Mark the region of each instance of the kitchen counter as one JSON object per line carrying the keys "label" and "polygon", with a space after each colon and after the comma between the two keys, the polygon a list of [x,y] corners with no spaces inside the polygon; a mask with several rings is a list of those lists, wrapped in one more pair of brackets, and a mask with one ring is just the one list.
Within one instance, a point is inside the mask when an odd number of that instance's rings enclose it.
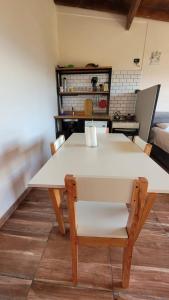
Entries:
{"label": "kitchen counter", "polygon": [[67,119],[75,119],[90,120],[104,120],[111,121],[112,119],[113,118],[109,115],[105,114],[94,114],[90,116],[90,115],[81,114],[75,113],[74,115],[70,114],[66,114],[55,116],[53,117],[56,119],[62,119],[60,120]]}
{"label": "kitchen counter", "polygon": [[138,135],[139,127],[139,123],[133,120],[113,120],[113,117],[107,114],[99,113],[91,115],[85,115],[84,112],[79,111],[81,112],[76,111],[74,115],[70,112],[66,112],[62,115],[55,115],[54,117],[55,121],[56,135],[57,138],[60,134],[64,134],[67,139],[73,132],[84,132],[85,130],[85,125],[86,121],[93,121],[99,123],[97,122],[103,123],[95,126],[102,127],[108,127],[110,132],[124,133],[125,135],[130,136]]}

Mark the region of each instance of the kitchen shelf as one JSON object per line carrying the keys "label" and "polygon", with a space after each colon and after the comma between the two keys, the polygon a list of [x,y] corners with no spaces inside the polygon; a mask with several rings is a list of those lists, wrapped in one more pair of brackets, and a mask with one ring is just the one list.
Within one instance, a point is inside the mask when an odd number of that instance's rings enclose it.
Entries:
{"label": "kitchen shelf", "polygon": [[[111,131],[110,122],[111,124],[109,113],[110,99],[111,85],[112,67],[103,67],[95,67],[97,68],[90,67],[60,68],[56,68],[57,93],[58,109],[58,116],[55,116],[55,123],[56,137],[63,133],[67,139],[72,132],[84,132],[85,120],[107,121],[107,125]],[[99,109],[100,113],[93,112],[93,115],[89,115],[82,111],[81,112],[75,111],[68,111],[63,113],[63,105],[65,100],[73,104],[72,100],[77,101],[72,96],[82,98],[83,103],[86,98],[92,98],[92,100],[96,100],[91,96],[97,96],[97,103],[99,103],[99,100],[105,100],[107,105],[103,110]],[[107,76],[101,76],[100,84],[105,82],[104,78],[106,78],[106,82],[108,83],[107,91],[100,91],[98,86],[98,90],[94,91],[93,92],[92,85],[81,86],[81,76],[78,76],[84,74],[88,74],[87,78],[91,79],[92,76],[96,76],[100,74],[104,74]],[[60,87],[63,86],[63,78],[67,75],[75,75],[78,74],[74,79],[76,81],[74,86],[69,83],[67,86],[70,87],[70,91],[68,88],[65,92],[60,92]],[[68,96],[73,98],[68,99],[64,98]],[[81,97],[84,95],[90,95],[87,97]]]}
{"label": "kitchen shelf", "polygon": [[84,95],[108,95],[109,93],[109,91],[105,92],[105,91],[100,92],[102,91],[76,91],[74,92],[63,92],[58,94],[61,96],[69,96]]}
{"label": "kitchen shelf", "polygon": [[[67,68],[56,68],[57,89],[58,101],[58,105],[59,115],[60,115],[62,111],[62,107],[65,95],[66,96],[70,96],[91,95],[105,96],[107,100],[107,105],[106,112],[108,115],[109,111],[110,96],[111,86],[111,81],[112,69],[111,67],[107,67],[103,66],[105,67],[95,67],[97,68],[91,67],[87,67],[81,68],[83,67]],[[60,88],[62,85],[62,79],[64,75],[70,75],[72,74],[81,74],[79,75],[86,74],[94,75],[99,74],[107,74],[108,80],[108,91],[93,91],[92,88],[87,90],[77,90],[69,92],[69,91],[64,92],[60,92]],[[78,78],[77,81],[78,83]]]}
{"label": "kitchen shelf", "polygon": [[85,68],[81,67],[67,68],[56,68],[56,72],[60,73],[61,74],[66,74],[64,75],[69,74],[97,74],[108,73],[112,71],[112,69],[109,65],[108,67],[83,67]]}

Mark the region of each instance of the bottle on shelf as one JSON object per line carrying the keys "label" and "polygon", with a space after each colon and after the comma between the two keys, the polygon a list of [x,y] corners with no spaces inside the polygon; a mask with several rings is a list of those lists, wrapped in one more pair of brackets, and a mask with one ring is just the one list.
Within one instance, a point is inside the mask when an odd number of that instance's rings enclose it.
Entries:
{"label": "bottle on shelf", "polygon": [[72,114],[74,117],[75,114],[73,106],[72,107]]}
{"label": "bottle on shelf", "polygon": [[67,80],[65,76],[63,79],[63,91],[66,92],[67,88]]}

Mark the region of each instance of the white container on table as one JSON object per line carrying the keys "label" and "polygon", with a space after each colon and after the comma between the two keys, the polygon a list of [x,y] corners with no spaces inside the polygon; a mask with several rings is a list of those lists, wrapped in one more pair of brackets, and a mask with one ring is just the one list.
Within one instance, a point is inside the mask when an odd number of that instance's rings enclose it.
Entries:
{"label": "white container on table", "polygon": [[89,147],[96,147],[97,145],[97,136],[96,127],[94,126],[88,126],[90,127],[86,127],[85,130],[86,145]]}

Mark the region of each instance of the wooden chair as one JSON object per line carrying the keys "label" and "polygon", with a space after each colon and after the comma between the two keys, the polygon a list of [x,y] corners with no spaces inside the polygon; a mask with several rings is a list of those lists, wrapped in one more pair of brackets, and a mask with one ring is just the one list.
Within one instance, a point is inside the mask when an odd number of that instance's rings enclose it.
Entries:
{"label": "wooden chair", "polygon": [[52,155],[54,155],[63,144],[65,141],[65,136],[64,135],[60,135],[55,141],[55,142],[50,144],[51,152]]}
{"label": "wooden chair", "polygon": [[[107,127],[96,127],[96,132],[99,133],[109,133],[109,128]],[[85,129],[85,131],[87,127],[86,125]]]}
{"label": "wooden chair", "polygon": [[[64,189],[57,189],[52,188],[48,189],[50,199],[52,200],[54,211],[55,209],[56,219],[56,220],[58,223],[60,233],[64,235],[65,233],[65,229],[63,213],[63,200],[65,196],[66,192],[66,190]],[[56,140],[55,142],[50,144],[51,152],[52,155],[54,155],[63,144],[65,141],[65,137],[64,135],[60,135]]]}
{"label": "wooden chair", "polygon": [[151,151],[152,149],[152,145],[148,143],[147,143],[138,136],[135,136],[134,139],[134,143],[140,148],[148,155],[150,156]]}
{"label": "wooden chair", "polygon": [[96,129],[97,133],[109,133],[109,128],[107,127],[97,127]]}
{"label": "wooden chair", "polygon": [[[122,287],[127,288],[129,284],[130,272],[133,247],[146,218],[152,206],[154,199],[154,194],[151,196],[148,203],[146,202],[148,183],[145,178],[133,179],[111,177],[75,177],[72,175],[66,175],[65,180],[65,184],[68,195],[69,218],[70,226],[70,232],[72,256],[72,280],[74,285],[76,285],[78,281],[78,245],[99,246],[106,246],[123,247],[124,249],[123,255],[122,278]],[[126,203],[130,204],[128,210]]]}

